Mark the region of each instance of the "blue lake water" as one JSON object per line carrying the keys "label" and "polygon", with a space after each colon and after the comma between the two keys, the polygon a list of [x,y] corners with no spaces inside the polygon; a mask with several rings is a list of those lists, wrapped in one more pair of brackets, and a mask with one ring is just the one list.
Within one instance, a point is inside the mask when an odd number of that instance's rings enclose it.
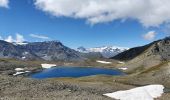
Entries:
{"label": "blue lake water", "polygon": [[83,67],[66,67],[60,66],[62,67],[56,67],[48,69],[44,69],[43,71],[35,73],[30,76],[32,78],[40,79],[51,78],[67,77],[80,77],[94,75],[103,75],[101,74],[106,75],[125,75],[124,73],[119,70],[115,69],[98,68],[94,68],[90,67],[91,68]]}

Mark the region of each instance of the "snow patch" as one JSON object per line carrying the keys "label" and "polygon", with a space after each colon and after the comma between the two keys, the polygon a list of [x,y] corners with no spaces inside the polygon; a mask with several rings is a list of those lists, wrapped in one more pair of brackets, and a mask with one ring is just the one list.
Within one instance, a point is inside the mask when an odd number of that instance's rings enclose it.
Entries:
{"label": "snow patch", "polygon": [[13,42],[14,45],[27,45],[29,43],[23,42]]}
{"label": "snow patch", "polygon": [[23,71],[25,69],[21,68],[15,68],[15,71]]}
{"label": "snow patch", "polygon": [[29,73],[31,71],[24,71],[24,69],[22,68],[15,68],[16,73],[12,75],[15,76],[20,75],[25,73]]}
{"label": "snow patch", "polygon": [[12,75],[15,76],[20,75],[25,73],[29,73],[31,71],[18,71],[20,72],[16,72],[16,73]]}
{"label": "snow patch", "polygon": [[124,68],[118,68],[122,70],[127,70],[129,68],[122,67]]}
{"label": "snow patch", "polygon": [[32,71],[24,71],[27,73],[28,73]]}
{"label": "snow patch", "polygon": [[42,68],[46,68],[44,69],[55,67],[57,65],[53,64],[41,64]]}
{"label": "snow patch", "polygon": [[106,64],[111,64],[113,62],[102,61],[98,60],[95,62]]}
{"label": "snow patch", "polygon": [[120,62],[120,61],[117,63],[121,64],[125,64],[125,62]]}
{"label": "snow patch", "polygon": [[25,55],[23,58],[22,56],[22,60],[26,59]]}
{"label": "snow patch", "polygon": [[164,92],[163,93],[164,86],[162,85],[149,85],[147,86],[139,87],[132,89],[123,91],[119,91],[111,93],[103,94],[104,95],[115,99],[122,100],[154,100],[154,98],[157,98],[161,96]]}
{"label": "snow patch", "polygon": [[17,45],[27,45],[28,43],[21,42],[17,42]]}
{"label": "snow patch", "polygon": [[13,74],[13,76],[21,75],[22,74],[27,73],[25,72],[15,72],[17,73]]}
{"label": "snow patch", "polygon": [[30,53],[28,52],[24,52],[23,55],[28,55]]}

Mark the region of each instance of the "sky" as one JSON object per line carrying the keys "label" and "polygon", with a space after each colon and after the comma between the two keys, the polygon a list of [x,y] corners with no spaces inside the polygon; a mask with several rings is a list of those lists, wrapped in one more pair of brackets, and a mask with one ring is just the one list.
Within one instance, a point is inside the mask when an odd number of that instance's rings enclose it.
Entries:
{"label": "sky", "polygon": [[170,2],[169,0],[0,0],[0,39],[10,42],[20,42],[27,41],[31,42],[44,41],[59,40],[65,45],[72,48],[76,48],[80,46],[83,46],[88,48],[92,47],[109,46],[132,47],[144,45],[153,41],[169,36],[170,24],[170,12],[169,8]]}

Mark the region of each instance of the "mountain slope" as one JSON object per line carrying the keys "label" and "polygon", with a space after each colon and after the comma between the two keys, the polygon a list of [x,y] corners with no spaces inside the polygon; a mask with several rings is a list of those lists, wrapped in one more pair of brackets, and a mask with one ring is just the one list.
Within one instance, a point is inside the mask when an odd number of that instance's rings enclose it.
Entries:
{"label": "mountain slope", "polygon": [[32,60],[36,59],[41,60],[48,60],[50,61],[55,60],[60,61],[58,60],[67,61],[81,60],[83,59],[80,54],[80,53],[63,45],[62,43],[57,41],[41,42],[37,42],[29,43],[22,45],[15,43],[9,43],[4,41],[0,41],[0,50],[1,50],[0,54],[0,58],[12,58],[28,60]]}
{"label": "mountain slope", "polygon": [[79,53],[74,50],[69,48],[65,46],[60,42],[56,41],[51,41],[47,42],[40,42],[30,43],[24,46],[26,50],[30,50],[28,51],[30,52],[37,55],[39,57],[45,60],[66,60],[64,61],[73,60],[79,60],[81,57]]}
{"label": "mountain slope", "polygon": [[133,48],[121,53],[116,56],[110,59],[125,60],[126,62],[126,64],[122,66],[126,66],[128,68],[127,72],[133,73],[134,72],[139,72],[152,68],[152,67],[160,65],[165,62],[170,60],[170,37],[166,37],[168,38],[165,38],[161,40],[155,41],[147,45],[140,47]]}
{"label": "mountain slope", "polygon": [[1,58],[6,57],[14,57],[18,58],[22,56],[21,53],[22,52],[24,51],[22,49],[18,49],[17,46],[16,46],[11,43],[10,43],[0,40],[0,56]]}
{"label": "mountain slope", "polygon": [[131,60],[140,55],[148,53],[147,54],[147,56],[153,55],[157,55],[161,56],[162,60],[169,60],[170,58],[170,37],[167,37],[161,40],[155,41],[149,44],[139,47],[132,48],[117,55],[111,58],[111,59],[124,60]]}
{"label": "mountain slope", "polygon": [[[134,54],[131,49],[118,55],[117,56],[116,58],[120,55],[119,59],[125,59],[122,57],[126,57],[127,53],[128,55],[132,55],[134,56],[133,57],[127,60],[126,58],[126,63],[121,66],[121,67],[125,67],[127,68],[126,72],[130,74],[132,74],[127,78],[123,78],[118,81],[121,82],[129,84],[137,85],[156,84],[161,84],[165,86],[169,91],[170,85],[170,77],[169,79],[170,73],[170,37],[168,37],[151,43],[145,46],[141,47],[140,48],[144,50],[140,53],[135,55],[132,54]],[[134,51],[138,50],[139,48],[132,48],[135,49]],[[114,56],[112,59],[115,58]]]}
{"label": "mountain slope", "polygon": [[113,57],[112,58],[112,59],[121,60],[130,60],[136,57],[141,54],[150,47],[153,43],[143,46],[132,48],[128,50],[118,54],[119,55],[117,55]]}

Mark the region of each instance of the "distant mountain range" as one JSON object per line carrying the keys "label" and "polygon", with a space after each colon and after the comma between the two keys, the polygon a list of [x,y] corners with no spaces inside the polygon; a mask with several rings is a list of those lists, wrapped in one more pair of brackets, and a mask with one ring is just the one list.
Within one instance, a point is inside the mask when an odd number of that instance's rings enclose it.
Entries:
{"label": "distant mountain range", "polygon": [[63,45],[61,42],[57,41],[38,42],[34,42],[30,43],[26,42],[22,43],[10,43],[0,40],[0,58],[13,58],[25,60],[47,60],[51,61],[54,60],[61,61],[59,60],[66,61],[76,61],[84,59],[82,58],[80,53]]}
{"label": "distant mountain range", "polygon": [[91,59],[105,58],[109,58],[114,56],[128,49],[129,48],[127,48],[108,46],[93,48],[85,49],[87,48],[81,47],[77,48],[77,50],[74,50],[68,47],[64,46],[61,42],[57,41],[53,41],[37,42],[29,42],[15,43],[17,42],[11,43],[7,42],[2,40],[0,40],[0,58],[12,58],[26,60],[38,60],[57,61],[75,61],[82,60],[90,58]]}
{"label": "distant mountain range", "polygon": [[77,48],[77,52],[78,51],[82,53],[101,53],[102,56],[106,58],[114,57],[116,55],[129,49],[129,48],[122,47],[108,46],[104,46],[102,47],[88,48],[81,47]]}

